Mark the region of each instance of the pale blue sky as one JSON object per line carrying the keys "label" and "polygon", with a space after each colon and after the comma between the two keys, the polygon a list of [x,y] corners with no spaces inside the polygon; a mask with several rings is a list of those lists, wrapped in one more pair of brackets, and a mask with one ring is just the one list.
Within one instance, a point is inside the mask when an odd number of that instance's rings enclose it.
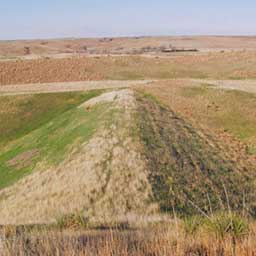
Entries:
{"label": "pale blue sky", "polygon": [[194,35],[205,34],[256,35],[256,0],[154,0],[76,0],[0,0],[0,39],[36,38],[79,37],[118,36],[147,35]]}

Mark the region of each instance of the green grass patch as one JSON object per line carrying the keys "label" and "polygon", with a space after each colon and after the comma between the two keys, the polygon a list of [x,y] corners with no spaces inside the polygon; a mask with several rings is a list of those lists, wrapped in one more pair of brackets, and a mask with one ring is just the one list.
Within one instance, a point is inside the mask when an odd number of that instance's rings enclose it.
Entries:
{"label": "green grass patch", "polygon": [[[0,189],[1,189],[14,183],[26,175],[31,173],[39,162],[46,168],[57,164],[64,160],[68,152],[75,146],[78,151],[80,145],[89,140],[95,132],[100,124],[105,123],[110,121],[115,111],[108,108],[108,104],[99,104],[89,110],[75,107],[83,101],[99,94],[101,92],[93,92],[86,94],[76,94],[71,96],[72,102],[65,106],[63,98],[69,95],[60,95],[63,106],[57,105],[57,109],[51,109],[51,111],[45,113],[46,117],[40,111],[41,121],[38,116],[34,116],[33,124],[34,126],[33,130],[25,124],[20,126],[20,133],[19,138],[11,141],[0,149]],[[22,132],[32,130],[22,137]],[[47,95],[54,100],[51,95]],[[65,99],[69,101],[70,97]],[[74,96],[76,101],[74,103]]]}
{"label": "green grass patch", "polygon": [[1,97],[0,102],[0,145],[19,138],[25,135],[43,125],[53,118],[77,106],[83,102],[93,97],[100,95],[102,93],[101,89],[88,92],[80,93],[75,92],[65,93],[43,94],[33,95],[11,96],[7,96]]}

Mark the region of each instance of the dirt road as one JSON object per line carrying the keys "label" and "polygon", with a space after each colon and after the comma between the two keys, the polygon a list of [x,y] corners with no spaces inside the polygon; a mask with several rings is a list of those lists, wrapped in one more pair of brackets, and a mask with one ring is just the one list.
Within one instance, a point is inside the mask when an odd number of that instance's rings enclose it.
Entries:
{"label": "dirt road", "polygon": [[109,81],[96,81],[74,82],[55,83],[39,84],[14,85],[0,86],[0,96],[11,95],[27,94],[50,93],[61,92],[80,91],[84,91],[96,89],[110,89],[131,87],[141,85],[145,85],[151,83],[151,80],[118,81],[113,81],[107,80]]}
{"label": "dirt road", "polygon": [[[0,86],[0,96],[9,95],[29,94],[48,93],[62,92],[79,91],[84,91],[96,89],[111,89],[120,88],[133,87],[141,85],[148,85],[152,84],[154,87],[153,80],[142,80],[124,81],[104,80],[102,81],[94,81],[72,82],[44,83],[29,84],[21,85],[12,85]],[[238,90],[247,92],[252,93],[256,93],[256,81],[250,80],[217,80],[195,79],[175,79],[175,81],[193,82],[190,84],[196,86],[196,85],[207,84],[216,86],[216,88],[232,90]]]}

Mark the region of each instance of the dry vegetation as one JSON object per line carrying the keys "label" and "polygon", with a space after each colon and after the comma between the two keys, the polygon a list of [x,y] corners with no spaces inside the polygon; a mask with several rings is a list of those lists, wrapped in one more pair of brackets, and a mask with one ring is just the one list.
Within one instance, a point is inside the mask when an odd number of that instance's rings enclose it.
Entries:
{"label": "dry vegetation", "polygon": [[74,255],[103,256],[122,255],[141,256],[145,255],[164,256],[171,256],[175,255],[180,256],[214,256],[225,255],[252,256],[256,254],[255,233],[255,223],[248,224],[246,220],[235,215],[229,214],[210,215],[209,218],[194,217],[181,221],[177,219],[165,224],[137,230],[135,229],[121,229],[97,230],[85,231],[81,229],[64,229],[61,231],[51,228],[46,229],[30,227],[26,228],[5,227],[1,232],[5,238],[1,244],[2,252],[7,256],[58,255]]}
{"label": "dry vegetation", "polygon": [[[0,85],[7,89],[9,84],[13,94],[17,87],[23,88],[22,93],[72,90],[73,81],[98,80],[90,84],[77,83],[76,90],[112,87],[115,91],[93,91],[87,92],[10,96],[1,96],[0,107],[0,225],[0,254],[9,256],[56,255],[129,255],[140,256],[144,255],[213,256],[252,256],[256,254],[255,194],[256,184],[256,100],[253,87],[256,76],[256,47],[254,38],[185,37],[163,38],[112,38],[96,39],[5,42],[0,42],[0,53],[8,58],[0,61]],[[171,44],[175,47],[198,48],[201,52],[190,54],[150,54]],[[236,79],[236,85],[245,92],[218,89],[211,85],[210,79]],[[110,80],[131,80],[138,85],[136,90],[128,89],[118,90],[118,84]],[[32,91],[31,86],[24,83],[72,82],[68,84],[37,84]],[[10,60],[10,56],[23,55],[28,59]],[[132,87],[128,81],[123,81],[119,87]],[[60,54],[64,55],[41,57],[42,54]],[[248,91],[245,79],[252,79]],[[222,88],[231,88],[222,81]],[[233,48],[227,43],[230,39],[233,43]],[[123,55],[114,57],[117,52]],[[143,82],[137,84],[137,79]]]}
{"label": "dry vegetation", "polygon": [[[256,142],[255,137],[256,117],[256,113],[254,110],[256,106],[256,101],[255,94],[246,92],[225,90],[220,90],[206,84],[194,81],[182,80],[173,80],[171,81],[156,82],[149,87],[144,87],[144,90],[158,98],[162,103],[169,107],[194,125],[194,127],[201,129],[207,134],[214,137],[214,141],[223,142],[227,146],[231,147],[233,152],[233,159],[237,164],[244,159],[250,158],[250,160],[255,161],[255,154],[249,154],[255,152]],[[243,83],[241,80],[241,87],[243,87]]]}
{"label": "dry vegetation", "polygon": [[237,152],[232,152],[232,148],[225,147],[225,143],[221,143],[217,141],[208,133],[196,126],[191,125],[189,121],[185,120],[173,111],[159,104],[153,97],[147,96],[151,98],[139,97],[139,124],[141,131],[140,133],[145,146],[145,150],[148,161],[150,173],[150,179],[152,184],[154,195],[162,210],[172,212],[174,208],[181,215],[189,215],[196,214],[198,210],[197,207],[207,212],[225,208],[226,195],[225,189],[230,196],[229,203],[233,210],[241,210],[243,205],[243,200],[246,200],[246,210],[250,215],[254,215],[254,194],[255,166],[240,152],[239,157],[244,157],[243,160],[239,160],[233,159],[233,155]]}

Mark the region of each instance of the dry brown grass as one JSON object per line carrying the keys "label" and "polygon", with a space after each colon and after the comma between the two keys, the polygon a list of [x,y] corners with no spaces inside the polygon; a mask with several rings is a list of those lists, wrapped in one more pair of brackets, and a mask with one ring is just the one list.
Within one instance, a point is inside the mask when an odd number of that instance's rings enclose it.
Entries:
{"label": "dry brown grass", "polygon": [[223,255],[252,256],[256,254],[256,243],[255,224],[251,223],[250,228],[250,232],[246,235],[237,240],[235,245],[232,237],[228,235],[221,239],[217,238],[213,234],[202,229],[192,235],[185,232],[180,221],[174,221],[171,223],[148,229],[134,230],[120,230],[90,231],[78,231],[64,230],[60,232],[55,230],[27,231],[16,231],[9,228],[5,228],[4,234],[8,235],[2,241],[1,245],[2,249],[2,255],[10,256],[55,255],[63,255],[110,256],[120,255],[139,256],[148,256],[150,255],[159,256],[218,256]]}
{"label": "dry brown grass", "polygon": [[0,85],[15,84],[37,83],[60,82],[66,82],[90,80],[101,80],[105,79],[114,80],[158,79],[183,78],[200,78],[223,79],[256,79],[256,71],[255,67],[256,61],[256,51],[239,51],[241,52],[211,53],[194,55],[176,56],[165,58],[147,58],[138,56],[96,57],[79,57],[59,59],[41,59],[22,61],[6,61],[0,62]]}

